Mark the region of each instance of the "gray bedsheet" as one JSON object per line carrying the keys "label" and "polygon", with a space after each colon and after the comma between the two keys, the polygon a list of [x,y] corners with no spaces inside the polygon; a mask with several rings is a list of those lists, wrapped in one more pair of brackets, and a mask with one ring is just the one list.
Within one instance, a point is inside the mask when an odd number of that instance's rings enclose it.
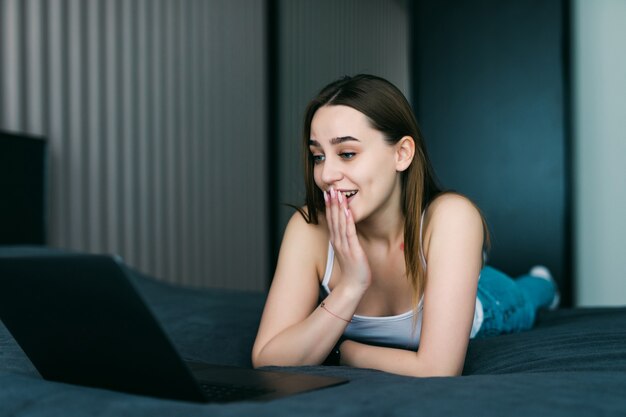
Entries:
{"label": "gray bedsheet", "polygon": [[[160,416],[427,416],[433,415],[530,416],[534,415],[575,416],[626,415],[626,308],[580,308],[542,313],[534,330],[523,333],[471,341],[462,378],[407,378],[376,371],[343,367],[299,367],[296,371],[347,377],[352,381],[344,385],[264,403],[246,402],[226,404],[194,404],[132,395],[47,381],[41,378],[5,328],[0,323],[0,416],[117,416],[121,415]],[[182,289],[136,274],[136,284],[184,357],[220,364],[250,366],[250,352],[264,301],[264,294],[232,291]]]}

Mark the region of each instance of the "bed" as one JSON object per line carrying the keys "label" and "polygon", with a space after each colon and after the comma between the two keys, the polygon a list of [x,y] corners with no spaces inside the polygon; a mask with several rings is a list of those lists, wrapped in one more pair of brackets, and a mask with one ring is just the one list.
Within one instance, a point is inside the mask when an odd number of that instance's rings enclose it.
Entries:
{"label": "bed", "polygon": [[[593,416],[626,415],[626,307],[607,308],[574,308],[540,313],[535,329],[522,333],[470,341],[463,376],[450,378],[408,378],[372,370],[325,366],[290,368],[300,372],[350,378],[348,384],[263,403],[245,402],[222,404],[199,404],[159,399],[47,381],[42,379],[4,326],[0,323],[0,416],[83,416],[87,415],[110,416],[128,415],[141,416],[430,416],[438,415],[523,416]],[[134,271],[134,282],[184,358],[226,365],[250,366],[250,354],[265,298],[265,294],[239,291],[179,288],[162,282]],[[1,254],[49,251],[41,248],[0,247]]]}

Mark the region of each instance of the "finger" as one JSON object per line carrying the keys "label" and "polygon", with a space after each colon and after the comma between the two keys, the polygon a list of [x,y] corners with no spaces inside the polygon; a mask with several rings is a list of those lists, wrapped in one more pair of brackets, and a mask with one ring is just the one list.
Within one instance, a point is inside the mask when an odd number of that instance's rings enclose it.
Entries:
{"label": "finger", "polygon": [[341,240],[339,228],[339,208],[338,195],[337,191],[333,188],[330,189],[331,219],[333,231],[333,242],[336,249],[340,249],[340,245],[343,243]]}
{"label": "finger", "polygon": [[333,212],[334,198],[334,193],[332,187],[327,191],[328,201],[327,209],[326,211],[328,227],[330,235],[331,242],[335,248],[335,240],[337,233],[336,234],[335,219],[336,217]]}
{"label": "finger", "polygon": [[346,234],[347,229],[346,228],[346,216],[347,202],[344,195],[340,192],[338,195],[338,203],[339,203],[338,207],[339,211],[338,216],[338,235],[341,240],[344,247],[349,248],[348,241]]}
{"label": "finger", "polygon": [[333,242],[334,232],[333,234],[332,220],[332,216],[330,204],[330,191],[323,191],[324,195],[325,205],[325,214],[327,225],[329,231],[329,235],[330,241]]}
{"label": "finger", "polygon": [[361,250],[361,248],[356,231],[356,227],[352,213],[350,209],[346,207],[345,211],[346,223],[346,236],[347,242],[349,246],[352,250]]}

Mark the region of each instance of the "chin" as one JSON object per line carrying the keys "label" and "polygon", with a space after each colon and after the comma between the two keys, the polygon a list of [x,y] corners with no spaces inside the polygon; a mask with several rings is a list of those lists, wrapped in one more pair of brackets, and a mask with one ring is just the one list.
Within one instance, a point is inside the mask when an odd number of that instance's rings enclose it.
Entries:
{"label": "chin", "polygon": [[350,210],[352,215],[353,220],[355,224],[359,222],[361,220],[361,216],[358,210],[354,210],[353,208],[349,207]]}

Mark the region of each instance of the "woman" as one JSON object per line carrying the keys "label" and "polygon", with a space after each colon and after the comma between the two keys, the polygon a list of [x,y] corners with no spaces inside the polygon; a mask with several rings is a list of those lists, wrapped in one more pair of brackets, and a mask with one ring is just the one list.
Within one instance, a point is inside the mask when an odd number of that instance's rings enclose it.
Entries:
{"label": "woman", "polygon": [[461,375],[469,338],[531,328],[537,308],[548,306],[556,297],[556,288],[546,268],[536,266],[529,275],[514,281],[498,271],[483,265],[483,249],[489,239],[481,213],[472,202],[459,194],[441,191],[436,182],[417,123],[408,103],[400,91],[385,79],[369,75],[342,78],[328,85],[309,104],[306,111],[303,135],[306,205],[293,215],[286,228],[275,273],[252,354],[253,366],[277,365],[282,366],[317,365],[333,359],[343,365],[377,369],[397,374],[417,376]]}

